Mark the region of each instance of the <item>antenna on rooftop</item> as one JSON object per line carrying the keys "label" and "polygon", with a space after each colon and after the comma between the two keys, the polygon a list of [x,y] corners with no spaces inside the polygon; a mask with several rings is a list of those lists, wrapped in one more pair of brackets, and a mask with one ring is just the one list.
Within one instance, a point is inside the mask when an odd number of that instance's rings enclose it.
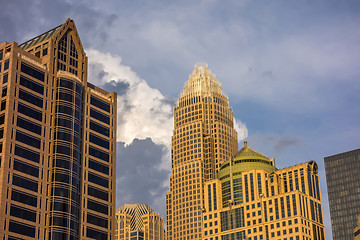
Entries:
{"label": "antenna on rooftop", "polygon": [[246,148],[248,144],[247,143],[246,129],[246,125],[244,122],[244,140],[243,145],[244,143],[244,148]]}

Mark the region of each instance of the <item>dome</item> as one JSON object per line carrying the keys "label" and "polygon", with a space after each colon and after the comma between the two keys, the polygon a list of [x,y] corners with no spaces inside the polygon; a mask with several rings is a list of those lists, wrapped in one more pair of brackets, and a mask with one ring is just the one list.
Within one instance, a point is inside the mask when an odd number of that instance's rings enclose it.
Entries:
{"label": "dome", "polygon": [[232,161],[231,168],[233,174],[239,176],[242,172],[254,169],[262,169],[271,172],[275,171],[276,169],[274,165],[274,159],[261,154],[256,151],[252,149],[247,145],[247,141],[245,139],[243,148],[232,157],[228,160],[223,163],[218,173],[218,179],[222,179],[230,177],[230,160]]}

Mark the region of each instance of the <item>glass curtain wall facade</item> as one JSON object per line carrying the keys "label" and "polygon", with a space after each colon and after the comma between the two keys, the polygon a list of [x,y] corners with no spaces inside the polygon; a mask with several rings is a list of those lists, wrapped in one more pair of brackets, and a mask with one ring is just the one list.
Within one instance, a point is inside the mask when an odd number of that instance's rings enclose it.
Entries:
{"label": "glass curtain wall facade", "polygon": [[116,94],[107,92],[87,82],[87,59],[73,21],[68,18],[65,23],[20,45],[15,42],[0,44],[0,85],[2,89],[0,117],[0,186],[2,190],[0,194],[0,239],[111,239],[114,235],[115,178],[116,110]]}
{"label": "glass curtain wall facade", "polygon": [[360,215],[360,149],[355,150],[327,157],[324,158],[327,182],[329,202],[333,237],[334,240],[353,239],[354,237],[353,231],[357,224],[357,216]]}
{"label": "glass curtain wall facade", "polygon": [[230,108],[228,99],[222,91],[221,86],[216,80],[216,76],[209,70],[207,65],[196,65],[194,70],[187,81],[174,109],[174,127],[172,139],[171,159],[172,169],[169,179],[169,191],[166,196],[167,214],[167,232],[168,240],[193,239],[202,239],[201,226],[202,213],[204,206],[203,194],[205,181],[214,179],[221,163],[237,152],[237,134],[234,128],[232,108]]}

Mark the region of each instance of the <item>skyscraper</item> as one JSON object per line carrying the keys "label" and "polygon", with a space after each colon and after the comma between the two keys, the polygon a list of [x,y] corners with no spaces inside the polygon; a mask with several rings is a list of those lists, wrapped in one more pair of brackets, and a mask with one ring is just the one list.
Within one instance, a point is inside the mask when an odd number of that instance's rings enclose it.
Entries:
{"label": "skyscraper", "polygon": [[116,210],[116,222],[115,239],[124,240],[166,240],[166,235],[164,231],[164,219],[152,209],[148,205],[142,204],[125,204]]}
{"label": "skyscraper", "polygon": [[334,240],[349,240],[354,238],[353,230],[357,225],[357,216],[360,215],[360,149],[355,150],[338,154],[324,158],[327,182],[329,202],[333,237]]}
{"label": "skyscraper", "polygon": [[216,80],[215,75],[211,73],[207,65],[196,65],[194,70],[187,81],[174,109],[174,127],[172,139],[171,160],[172,171],[169,180],[169,191],[166,196],[167,214],[167,230],[168,240],[193,239],[201,239],[201,227],[202,215],[204,207],[204,185],[206,181],[214,179],[221,163],[237,152],[237,134],[234,128],[232,108],[230,108],[228,99],[222,91],[221,86]]}
{"label": "skyscraper", "polygon": [[358,224],[354,230],[354,240],[360,240],[360,214],[358,217]]}
{"label": "skyscraper", "polygon": [[109,93],[87,82],[87,59],[73,20],[67,19],[65,23],[22,44],[4,42],[0,44],[0,80],[1,90],[0,125],[0,239],[12,239],[111,239],[114,235],[116,118],[116,93]]}
{"label": "skyscraper", "polygon": [[205,185],[205,207],[203,215],[203,224],[204,240],[270,240],[274,239],[299,240],[325,240],[325,234],[317,164],[312,161],[281,169],[275,169],[274,160],[259,153],[247,146],[246,140],[242,149],[232,157],[222,164],[215,180],[208,181]]}

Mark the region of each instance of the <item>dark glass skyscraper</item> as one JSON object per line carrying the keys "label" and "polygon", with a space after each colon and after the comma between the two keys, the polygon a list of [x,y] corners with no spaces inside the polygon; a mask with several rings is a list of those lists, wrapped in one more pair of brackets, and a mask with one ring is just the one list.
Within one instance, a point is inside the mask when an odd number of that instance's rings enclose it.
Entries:
{"label": "dark glass skyscraper", "polygon": [[0,85],[1,89],[0,130],[0,239],[49,239],[53,240],[88,239],[112,239],[114,235],[116,119],[116,93],[109,93],[87,82],[87,59],[73,20],[67,19],[65,23],[22,44],[4,42],[0,44]]}
{"label": "dark glass skyscraper", "polygon": [[324,158],[327,182],[332,227],[333,237],[334,240],[350,240],[354,239],[354,229],[357,225],[357,217],[360,213],[360,149],[355,150],[335,155]]}

